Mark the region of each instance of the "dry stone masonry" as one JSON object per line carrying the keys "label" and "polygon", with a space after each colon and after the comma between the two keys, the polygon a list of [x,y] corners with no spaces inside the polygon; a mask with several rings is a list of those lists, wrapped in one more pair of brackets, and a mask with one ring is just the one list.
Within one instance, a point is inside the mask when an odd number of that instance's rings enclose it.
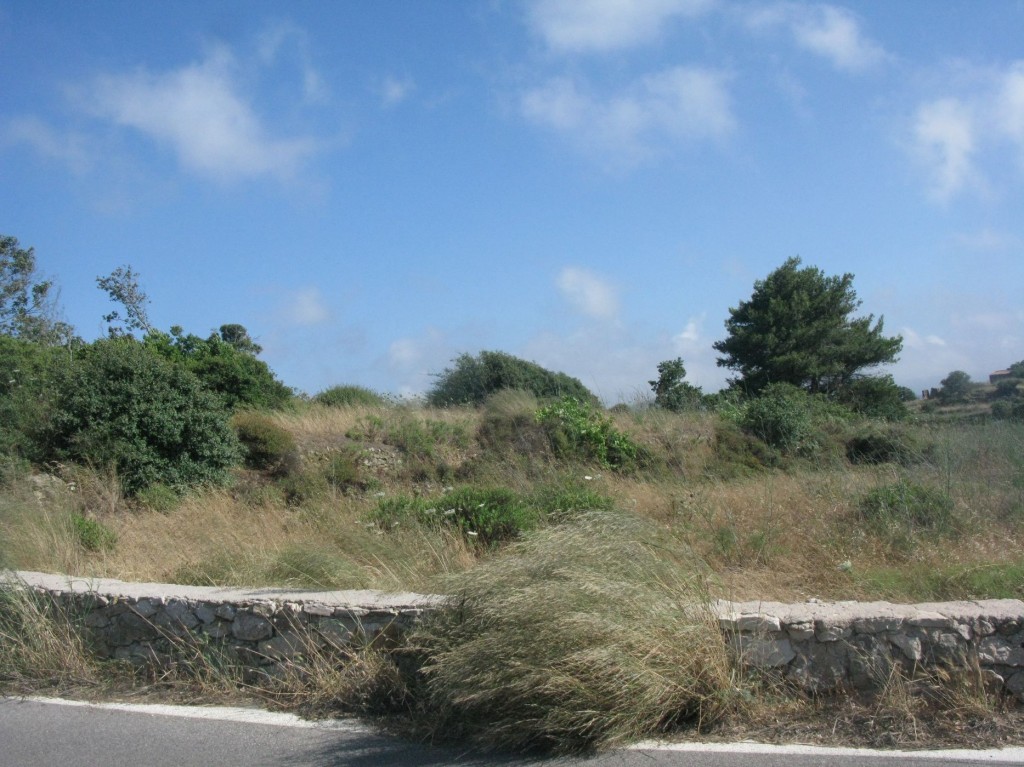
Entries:
{"label": "dry stone masonry", "polygon": [[[101,656],[140,662],[163,662],[183,647],[216,647],[253,670],[271,675],[315,649],[344,655],[353,645],[395,643],[425,614],[442,606],[446,598],[434,595],[392,594],[370,591],[291,591],[279,589],[239,589],[136,583],[27,572],[0,573],[0,586],[30,589],[79,616]],[[815,692],[870,688],[887,680],[894,668],[964,667],[979,668],[989,688],[1006,690],[1024,701],[1024,602],[1017,600],[976,601],[904,605],[881,602],[810,602],[798,604],[767,602],[716,602],[719,624],[739,661],[748,668],[772,674]]]}
{"label": "dry stone masonry", "polygon": [[770,671],[810,691],[829,691],[842,688],[869,689],[886,681],[896,666],[909,671],[918,668],[979,668],[989,689],[1005,689],[1024,701],[1024,602],[1006,599],[901,605],[884,602],[852,602],[787,604],[770,602],[718,603],[719,623],[737,655],[747,667]]}

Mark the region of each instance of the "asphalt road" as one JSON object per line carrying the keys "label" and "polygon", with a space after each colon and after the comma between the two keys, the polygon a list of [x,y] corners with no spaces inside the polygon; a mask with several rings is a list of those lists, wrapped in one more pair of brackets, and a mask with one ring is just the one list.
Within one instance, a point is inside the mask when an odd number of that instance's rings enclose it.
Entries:
{"label": "asphalt road", "polygon": [[957,752],[942,757],[886,752],[852,752],[828,749],[787,749],[740,744],[732,746],[641,747],[584,758],[541,760],[473,754],[410,743],[377,733],[364,725],[342,721],[311,723],[288,716],[247,709],[77,704],[62,700],[0,698],[0,767],[189,767],[327,766],[380,767],[387,765],[418,767],[441,765],[549,765],[560,767],[787,767],[893,767],[901,763],[918,767],[991,764],[1024,764],[1024,749],[998,752]]}

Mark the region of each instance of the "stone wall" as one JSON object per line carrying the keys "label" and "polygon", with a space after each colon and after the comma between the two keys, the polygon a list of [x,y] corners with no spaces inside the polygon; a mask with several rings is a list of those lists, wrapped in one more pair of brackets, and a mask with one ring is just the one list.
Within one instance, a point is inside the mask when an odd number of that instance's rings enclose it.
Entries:
{"label": "stone wall", "polygon": [[[134,583],[23,572],[0,575],[0,583],[32,589],[79,615],[101,656],[143,662],[162,662],[183,648],[214,647],[253,669],[270,675],[314,649],[343,656],[354,644],[395,643],[423,614],[441,607],[443,596],[355,591],[314,592],[273,589],[251,590]],[[983,601],[901,605],[884,602],[716,603],[720,627],[743,666],[781,677],[813,692],[869,688],[887,679],[894,668],[912,669],[935,666],[979,668],[990,687],[1006,689],[1024,702],[1024,602],[1017,600],[987,600]]]}
{"label": "stone wall", "polygon": [[768,602],[718,603],[719,623],[737,655],[747,667],[769,671],[810,691],[828,691],[842,688],[867,689],[885,681],[897,666],[909,671],[922,667],[979,668],[988,689],[1005,689],[1024,701],[1024,602],[1014,599],[903,605],[884,602],[854,602],[785,604]]}

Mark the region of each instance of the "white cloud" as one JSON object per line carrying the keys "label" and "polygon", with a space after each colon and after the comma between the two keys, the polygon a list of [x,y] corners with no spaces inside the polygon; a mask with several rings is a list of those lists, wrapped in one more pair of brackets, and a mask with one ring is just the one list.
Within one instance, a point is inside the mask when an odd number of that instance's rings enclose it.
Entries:
{"label": "white cloud", "polygon": [[331,314],[325,304],[323,296],[317,287],[309,287],[293,291],[287,295],[281,311],[281,316],[289,325],[308,326],[322,324],[330,319]]}
{"label": "white cloud", "polygon": [[884,61],[888,56],[879,45],[864,37],[857,20],[848,10],[828,5],[808,7],[792,18],[792,30],[798,45],[831,61],[837,68],[852,71],[864,70]]}
{"label": "white cloud", "polygon": [[72,133],[62,133],[56,130],[39,118],[32,116],[24,116],[11,119],[4,128],[0,138],[5,144],[26,144],[44,157],[64,163],[73,173],[82,174],[93,167],[92,155],[87,148],[87,141],[83,136]]}
{"label": "white cloud", "polygon": [[406,100],[415,88],[415,83],[410,77],[400,78],[392,76],[387,76],[382,81],[379,88],[382,105],[385,107],[392,107]]}
{"label": "white cloud", "polygon": [[1008,233],[995,231],[989,228],[984,228],[975,232],[958,234],[953,239],[953,243],[958,247],[973,251],[992,252],[1005,251],[1021,247],[1022,243],[1019,237]]}
{"label": "white cloud", "polygon": [[328,96],[328,89],[319,73],[313,65],[306,32],[292,23],[280,23],[266,28],[258,38],[258,55],[265,64],[274,64],[286,51],[296,57],[303,85],[303,95],[308,101],[317,102],[325,101]]}
{"label": "white cloud", "polygon": [[905,327],[899,332],[903,339],[903,345],[905,349],[912,349],[916,350],[925,349],[929,347],[945,347],[948,343],[942,338],[933,334],[923,336],[915,330],[909,327]]}
{"label": "white cloud", "polygon": [[673,343],[680,352],[691,350],[701,342],[703,324],[706,316],[704,313],[697,317],[691,317],[682,331],[673,337]]}
{"label": "white cloud", "polygon": [[703,13],[715,4],[714,0],[534,0],[528,6],[528,21],[532,29],[553,50],[566,53],[603,52],[631,47],[656,40],[666,23],[677,17],[691,17]]}
{"label": "white cloud", "polygon": [[193,171],[222,180],[264,176],[291,177],[318,148],[318,142],[311,138],[274,138],[236,86],[233,76],[236,61],[226,48],[218,48],[203,61],[170,72],[155,74],[140,70],[130,74],[110,75],[96,79],[89,95],[92,109],[99,115],[136,130],[172,148],[183,165]]}
{"label": "white cloud", "polygon": [[563,134],[585,151],[597,154],[609,165],[635,165],[656,155],[668,145],[694,141],[722,139],[735,131],[736,123],[727,86],[728,77],[723,72],[695,67],[677,67],[642,77],[620,92],[607,95],[597,95],[588,91],[575,80],[565,77],[555,78],[522,94],[520,105],[523,114],[530,121]]}
{"label": "white cloud", "polygon": [[1002,76],[995,99],[995,118],[998,128],[1008,139],[1017,144],[1017,148],[1020,153],[1020,160],[1024,163],[1024,62],[1018,61],[1007,70]]}
{"label": "white cloud", "polygon": [[[1024,170],[1024,61],[1017,61],[1005,67],[977,70],[958,62],[950,66],[937,95],[918,104],[909,125],[909,146],[927,175],[929,196],[941,202],[947,202],[966,191],[987,192],[993,186],[992,179]],[[1007,162],[1007,152],[1013,153],[1015,161]]]}
{"label": "white cloud", "polygon": [[892,57],[880,45],[865,36],[857,17],[847,9],[827,4],[802,4],[787,2],[761,6],[754,6],[742,9],[747,27],[755,31],[765,31],[779,27],[785,28],[792,36],[797,46],[807,51],[825,58],[839,69],[852,72],[864,71],[884,62]]}
{"label": "white cloud", "polygon": [[921,105],[918,109],[913,129],[913,139],[917,154],[927,168],[930,177],[929,192],[934,199],[945,202],[954,196],[977,177],[973,159],[976,149],[975,120],[969,107],[956,99],[943,99]]}
{"label": "white cloud", "polygon": [[577,311],[589,317],[606,320],[615,318],[619,311],[619,303],[616,289],[605,280],[590,271],[573,267],[566,267],[558,276],[557,285],[561,293]]}

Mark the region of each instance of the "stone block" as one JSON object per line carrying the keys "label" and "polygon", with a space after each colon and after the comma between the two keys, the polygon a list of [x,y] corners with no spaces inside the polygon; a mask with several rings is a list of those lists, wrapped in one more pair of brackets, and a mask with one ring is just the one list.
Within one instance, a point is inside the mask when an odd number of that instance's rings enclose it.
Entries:
{"label": "stone block", "polygon": [[809,639],[815,636],[815,631],[813,622],[798,622],[786,625],[786,632],[790,639],[794,641],[801,641]]}
{"label": "stone block", "polygon": [[996,634],[983,638],[978,644],[978,656],[981,663],[994,665],[998,664],[1013,667],[1024,667],[1024,648],[1012,642],[1007,637]]}
{"label": "stone block", "polygon": [[835,642],[852,636],[853,630],[851,626],[843,623],[834,622],[828,619],[818,619],[814,621],[815,631],[815,638],[820,642]]}
{"label": "stone block", "polygon": [[776,668],[785,666],[796,657],[797,653],[788,639],[766,639],[740,634],[734,637],[733,646],[738,658],[742,664],[754,668],[764,669],[769,668]]}
{"label": "stone block", "polygon": [[231,625],[231,633],[235,638],[246,641],[257,641],[266,639],[273,635],[273,627],[271,623],[266,617],[249,613],[238,613]]}

